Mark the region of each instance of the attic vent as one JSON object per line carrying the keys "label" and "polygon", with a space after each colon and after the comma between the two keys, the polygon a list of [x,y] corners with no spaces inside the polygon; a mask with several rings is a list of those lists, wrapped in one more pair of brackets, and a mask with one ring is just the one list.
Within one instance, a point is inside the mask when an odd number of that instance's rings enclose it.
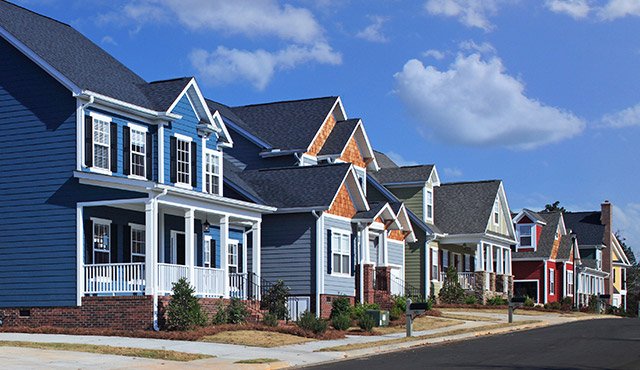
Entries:
{"label": "attic vent", "polygon": [[19,312],[19,317],[24,318],[29,318],[31,316],[30,309],[20,309]]}

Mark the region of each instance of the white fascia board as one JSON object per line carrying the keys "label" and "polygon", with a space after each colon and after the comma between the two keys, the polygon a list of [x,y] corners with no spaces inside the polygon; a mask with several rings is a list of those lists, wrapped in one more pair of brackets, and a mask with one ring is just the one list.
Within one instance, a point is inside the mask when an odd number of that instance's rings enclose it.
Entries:
{"label": "white fascia board", "polygon": [[227,117],[222,116],[224,122],[226,126],[229,126],[235,131],[250,141],[268,150],[272,149],[272,146],[259,138],[253,135],[244,129]]}
{"label": "white fascia board", "polygon": [[89,97],[93,96],[96,102],[102,103],[106,106],[122,109],[142,116],[149,119],[170,121],[182,118],[180,115],[169,113],[159,112],[133,104],[116,99],[88,90],[84,90],[79,94],[80,98],[83,95]]}
{"label": "white fascia board", "polygon": [[[439,175],[435,164],[433,164],[432,171],[429,178],[428,182],[432,182],[431,183],[433,187],[440,186],[441,184],[440,177]],[[435,174],[436,179],[434,182],[433,178]]]}
{"label": "white fascia board", "polygon": [[[331,115],[335,109],[338,104],[340,105],[341,111],[343,115],[343,120],[346,120],[346,114],[342,106],[341,101],[339,96],[334,103],[334,104],[325,117],[321,125],[308,145],[308,146],[304,152],[308,152],[310,149],[312,144],[314,143],[328,119]],[[337,118],[336,117],[336,122],[340,121],[342,121]]]}
{"label": "white fascia board", "polygon": [[513,223],[518,223],[525,215],[533,221],[533,223],[542,225],[546,225],[546,222],[537,217],[529,210],[525,208],[523,208],[513,219]]}

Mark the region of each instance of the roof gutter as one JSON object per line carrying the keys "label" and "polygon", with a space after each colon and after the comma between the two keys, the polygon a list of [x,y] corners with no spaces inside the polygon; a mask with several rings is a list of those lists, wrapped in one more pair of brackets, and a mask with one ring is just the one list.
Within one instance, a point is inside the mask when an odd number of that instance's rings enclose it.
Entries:
{"label": "roof gutter", "polygon": [[149,119],[169,121],[180,119],[182,116],[171,113],[160,112],[129,103],[87,90],[84,90],[79,94],[73,96],[88,99],[93,99],[95,103],[100,103],[105,105],[122,109],[139,115]]}
{"label": "roof gutter", "polygon": [[285,150],[277,149],[273,149],[269,151],[264,151],[259,153],[260,157],[265,158],[282,156],[294,154],[299,153],[303,153],[306,151],[303,149],[297,149]]}

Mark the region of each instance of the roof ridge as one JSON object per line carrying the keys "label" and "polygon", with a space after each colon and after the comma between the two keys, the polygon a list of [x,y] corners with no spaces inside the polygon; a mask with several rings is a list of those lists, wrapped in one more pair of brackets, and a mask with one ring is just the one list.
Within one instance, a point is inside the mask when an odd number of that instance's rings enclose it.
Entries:
{"label": "roof ridge", "polygon": [[193,76],[186,76],[182,77],[179,77],[167,79],[151,81],[152,82],[147,82],[147,84],[152,84],[161,83],[170,82],[187,79],[191,79],[195,77]]}
{"label": "roof ridge", "polygon": [[351,163],[322,163],[324,164],[319,164],[307,166],[301,166],[297,165],[282,167],[275,167],[257,169],[252,171],[274,171],[279,170],[302,169],[307,169],[325,167],[336,167],[351,166]]}
{"label": "roof ridge", "polygon": [[412,168],[425,167],[430,166],[432,167],[436,165],[434,164],[419,164],[417,165],[399,166],[396,168]]}
{"label": "roof ridge", "polygon": [[12,6],[16,7],[29,12],[35,15],[42,17],[68,27],[73,28],[70,24],[61,21],[45,15],[34,11],[9,1],[4,0],[0,0],[1,1]]}
{"label": "roof ridge", "polygon": [[232,108],[239,108],[252,107],[270,105],[286,103],[290,103],[308,101],[326,99],[333,98],[337,100],[338,96],[326,96],[324,97],[308,98],[302,99],[298,99],[286,100],[270,102],[262,103],[251,104],[231,107]]}
{"label": "roof ridge", "polygon": [[469,181],[451,182],[447,183],[443,183],[439,186],[454,185],[473,184],[486,183],[501,182],[502,180],[497,179],[493,179],[491,180],[487,180]]}

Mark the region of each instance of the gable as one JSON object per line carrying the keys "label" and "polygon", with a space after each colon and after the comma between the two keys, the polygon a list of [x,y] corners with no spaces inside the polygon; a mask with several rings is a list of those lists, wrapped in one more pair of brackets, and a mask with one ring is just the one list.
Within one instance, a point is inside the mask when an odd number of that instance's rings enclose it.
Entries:
{"label": "gable", "polygon": [[504,191],[502,183],[501,183],[498,189],[494,202],[494,205],[497,201],[497,207],[499,214],[499,221],[497,225],[494,221],[494,206],[492,206],[487,225],[487,231],[507,237],[515,240],[515,231],[511,215],[511,212],[507,203],[506,195]]}
{"label": "gable", "polygon": [[346,162],[348,162],[360,167],[366,167],[367,164],[364,159],[354,137],[352,137],[349,141],[342,154],[340,159]]}
{"label": "gable", "polygon": [[337,122],[337,121],[333,113],[331,113],[322,125],[312,143],[310,144],[306,154],[313,156],[317,156],[334,128]]}
{"label": "gable", "polygon": [[357,212],[354,202],[350,195],[348,190],[346,184],[343,183],[340,188],[327,213],[348,218],[352,218]]}

